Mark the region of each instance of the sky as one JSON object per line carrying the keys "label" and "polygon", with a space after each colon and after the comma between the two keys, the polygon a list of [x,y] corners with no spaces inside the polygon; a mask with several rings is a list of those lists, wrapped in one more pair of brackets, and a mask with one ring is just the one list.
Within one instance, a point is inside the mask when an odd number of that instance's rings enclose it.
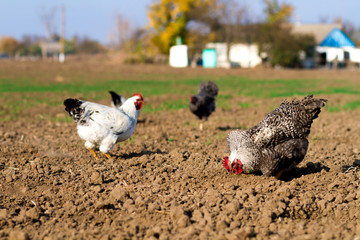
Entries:
{"label": "sky", "polygon": [[[147,18],[147,9],[153,2],[158,0],[53,0],[0,0],[0,36],[9,36],[14,37],[19,40],[25,35],[30,35],[45,36],[46,32],[41,16],[53,12],[54,31],[60,33],[61,6],[65,6],[65,37],[69,39],[74,36],[85,37],[96,40],[104,44],[109,44],[111,32],[114,32],[116,15],[120,15],[129,21],[133,28],[143,27],[148,23]],[[342,16],[344,20],[350,22],[357,27],[360,27],[360,19],[359,14],[360,4],[360,0],[277,0],[281,3],[287,3],[295,7],[293,21],[297,20],[305,24],[315,24],[325,20],[330,23],[336,18]],[[250,15],[255,20],[261,20],[263,16],[264,5],[262,0],[235,0],[241,5],[246,5]]]}

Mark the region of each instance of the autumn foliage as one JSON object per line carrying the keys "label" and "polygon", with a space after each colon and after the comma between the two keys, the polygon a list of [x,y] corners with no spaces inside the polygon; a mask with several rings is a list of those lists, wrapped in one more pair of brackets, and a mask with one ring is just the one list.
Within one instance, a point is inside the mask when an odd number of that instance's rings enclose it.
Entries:
{"label": "autumn foliage", "polygon": [[19,48],[19,46],[20,46],[18,42],[15,38],[9,37],[2,37],[0,40],[0,52],[3,52],[9,55],[10,56],[15,56],[16,52]]}
{"label": "autumn foliage", "polygon": [[266,18],[266,22],[272,24],[279,24],[288,22],[294,10],[294,8],[290,5],[285,3],[281,5],[275,0],[264,0],[266,6],[265,10]]}
{"label": "autumn foliage", "polygon": [[214,14],[220,5],[218,0],[160,0],[160,1],[151,5],[148,14],[150,26],[154,31],[151,38],[154,45],[157,46],[162,53],[168,53],[170,46],[174,45],[177,37],[181,37],[184,42],[188,44],[188,31],[187,26],[189,22],[208,22],[212,19],[216,18]]}

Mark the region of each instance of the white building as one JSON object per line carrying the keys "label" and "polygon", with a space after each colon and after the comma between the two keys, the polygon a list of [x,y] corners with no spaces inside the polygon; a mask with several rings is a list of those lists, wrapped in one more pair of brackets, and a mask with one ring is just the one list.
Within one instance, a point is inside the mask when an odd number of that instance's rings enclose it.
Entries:
{"label": "white building", "polygon": [[217,55],[217,66],[226,68],[235,67],[248,68],[252,68],[262,63],[262,61],[259,55],[258,45],[254,44],[248,44],[236,43],[230,44],[230,49],[228,52],[228,45],[225,43],[208,43],[205,48],[215,48]]}
{"label": "white building", "polygon": [[318,46],[315,49],[319,56],[319,65],[332,65],[334,62],[338,63],[342,63],[349,62],[360,63],[360,49],[356,48],[354,43],[350,40],[348,36],[340,30],[342,24],[296,24],[293,28],[292,33],[307,34],[313,35]]}
{"label": "white building", "polygon": [[188,46],[186,45],[175,45],[170,48],[169,62],[170,66],[175,67],[181,68],[183,67],[187,67],[189,62],[188,55]]}

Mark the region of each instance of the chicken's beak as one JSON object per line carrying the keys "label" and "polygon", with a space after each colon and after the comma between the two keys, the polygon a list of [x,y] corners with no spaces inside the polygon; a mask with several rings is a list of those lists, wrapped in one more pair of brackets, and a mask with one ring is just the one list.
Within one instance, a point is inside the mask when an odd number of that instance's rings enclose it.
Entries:
{"label": "chicken's beak", "polygon": [[144,101],[140,99],[136,100],[136,102],[143,104],[145,104],[145,101]]}

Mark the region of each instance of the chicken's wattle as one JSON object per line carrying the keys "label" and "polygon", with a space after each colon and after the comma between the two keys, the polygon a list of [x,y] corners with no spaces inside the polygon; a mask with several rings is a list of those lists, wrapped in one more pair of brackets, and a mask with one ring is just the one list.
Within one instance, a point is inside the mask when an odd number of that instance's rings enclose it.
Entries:
{"label": "chicken's wattle", "polygon": [[193,96],[190,97],[190,102],[194,104],[195,102],[196,104],[196,98]]}
{"label": "chicken's wattle", "polygon": [[229,172],[231,172],[231,169],[229,165],[229,160],[227,156],[225,158],[224,156],[223,163],[223,167]]}
{"label": "chicken's wattle", "polygon": [[243,172],[242,165],[241,161],[239,160],[235,161],[237,162],[232,162],[230,167],[229,163],[229,159],[226,155],[226,157],[224,157],[223,162],[223,167],[229,172],[234,172],[236,174],[241,174]]}
{"label": "chicken's wattle", "polygon": [[139,101],[137,101],[133,104],[135,104],[136,110],[140,110],[142,106],[143,102]]}

